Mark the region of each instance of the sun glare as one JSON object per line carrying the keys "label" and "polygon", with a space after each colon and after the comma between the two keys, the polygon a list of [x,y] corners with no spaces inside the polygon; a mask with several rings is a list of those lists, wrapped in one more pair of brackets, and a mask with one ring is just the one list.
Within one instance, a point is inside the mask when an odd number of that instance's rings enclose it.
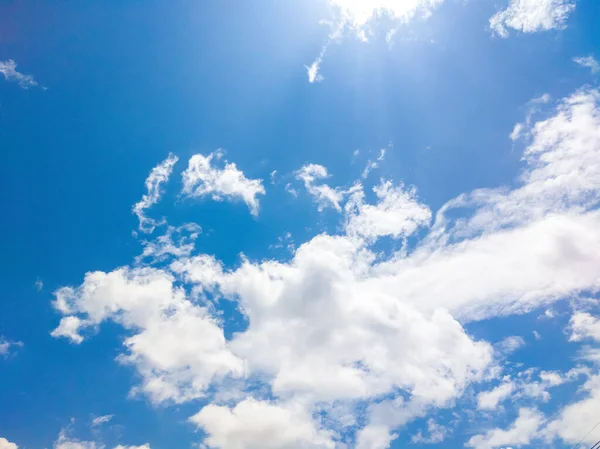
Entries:
{"label": "sun glare", "polygon": [[357,28],[363,27],[374,17],[380,14],[386,14],[395,19],[409,19],[421,8],[426,15],[434,7],[442,1],[440,0],[329,0],[330,4],[338,8],[345,19],[347,21]]}

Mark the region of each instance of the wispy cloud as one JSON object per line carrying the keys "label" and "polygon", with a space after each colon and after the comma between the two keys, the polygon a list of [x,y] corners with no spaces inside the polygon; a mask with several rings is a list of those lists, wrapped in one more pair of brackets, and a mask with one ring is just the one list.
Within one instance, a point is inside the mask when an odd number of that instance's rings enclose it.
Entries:
{"label": "wispy cloud", "polygon": [[33,76],[21,73],[16,70],[17,65],[14,60],[10,59],[5,61],[0,61],[0,73],[4,75],[5,80],[18,83],[21,88],[26,89],[39,86],[39,84],[34,80]]}
{"label": "wispy cloud", "polygon": [[165,160],[152,169],[145,182],[147,193],[143,195],[142,199],[133,206],[133,213],[139,218],[139,230],[146,233],[150,233],[154,231],[155,227],[163,223],[162,221],[158,221],[150,218],[145,215],[147,209],[158,203],[162,195],[162,185],[167,182],[178,159],[175,155],[169,154]]}
{"label": "wispy cloud", "polygon": [[592,56],[588,56],[584,57],[577,57],[573,59],[575,63],[576,63],[581,66],[587,68],[589,68],[593,74],[600,73],[600,63]]}
{"label": "wispy cloud", "polygon": [[111,414],[107,415],[99,416],[93,419],[91,425],[94,427],[104,424],[109,423],[107,422],[111,421],[114,416],[113,414]]}
{"label": "wispy cloud", "polygon": [[23,343],[19,341],[11,341],[1,336],[0,337],[0,356],[6,357],[11,355],[13,350],[17,348],[23,347]]}

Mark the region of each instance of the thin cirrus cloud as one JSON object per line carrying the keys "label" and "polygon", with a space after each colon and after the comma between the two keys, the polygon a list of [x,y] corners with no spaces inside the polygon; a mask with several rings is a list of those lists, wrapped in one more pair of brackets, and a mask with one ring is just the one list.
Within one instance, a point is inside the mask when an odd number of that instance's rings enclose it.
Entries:
{"label": "thin cirrus cloud", "polygon": [[39,86],[38,82],[30,75],[22,73],[16,70],[17,65],[15,61],[11,59],[4,61],[0,61],[0,72],[4,77],[6,81],[12,82],[16,82],[21,88],[26,89]]}
{"label": "thin cirrus cloud", "polygon": [[[485,410],[511,400],[548,401],[551,388],[584,375],[583,398],[566,406],[550,419],[533,407],[521,407],[518,418],[506,428],[491,429],[473,436],[466,445],[478,449],[523,445],[536,439],[572,441],[574,435],[591,422],[576,421],[577,413],[600,414],[599,354],[590,347],[575,372],[511,371],[503,360],[524,341],[511,335],[499,345],[472,337],[463,326],[487,318],[523,313],[568,297],[600,290],[597,272],[600,261],[600,95],[595,89],[581,89],[559,101],[548,118],[525,120],[515,142],[524,144],[524,168],[513,188],[477,189],[450,200],[435,213],[419,200],[417,189],[384,179],[376,186],[374,203],[366,200],[361,179],[348,189],[324,184],[330,173],[320,164],[306,164],[295,173],[319,208],[331,207],[341,213],[339,232],[318,234],[297,247],[289,261],[243,259],[238,267],[226,267],[216,256],[193,251],[193,240],[182,240],[187,249],[178,252],[178,239],[154,240],[153,253],[161,255],[160,264],[139,262],[107,272],[88,272],[80,286],[59,288],[53,305],[63,318],[52,334],[79,343],[103,322],[112,321],[128,331],[118,362],[135,367],[140,379],[130,393],[147,397],[155,404],[185,403],[202,397],[209,402],[189,419],[205,434],[204,446],[224,449],[293,447],[296,441],[308,448],[340,448],[349,434],[357,449],[384,449],[396,436],[396,430],[438,409],[451,408],[469,387],[494,383],[500,385],[475,398],[473,406]],[[225,162],[223,169],[212,165],[219,153],[193,156],[183,176],[185,195],[243,200],[252,211],[258,208],[257,195],[265,193],[260,180],[249,179],[233,163]],[[227,340],[213,301],[223,298],[235,302],[248,324]],[[595,342],[597,320],[576,314],[571,323],[574,340]],[[416,237],[418,228],[425,232],[410,251],[405,247],[386,256],[374,247],[381,237],[403,240]],[[441,430],[432,425],[431,435]]]}

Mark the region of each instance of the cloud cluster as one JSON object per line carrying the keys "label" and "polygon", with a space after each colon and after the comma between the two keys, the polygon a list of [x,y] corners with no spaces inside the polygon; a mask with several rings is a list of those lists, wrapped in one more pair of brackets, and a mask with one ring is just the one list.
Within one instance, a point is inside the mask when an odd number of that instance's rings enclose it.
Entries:
{"label": "cloud cluster", "polygon": [[[451,407],[468,387],[497,375],[500,358],[523,343],[518,338],[504,341],[504,351],[470,335],[463,325],[475,320],[529,311],[568,296],[599,291],[600,251],[600,93],[583,89],[559,102],[551,118],[523,123],[524,169],[513,186],[469,192],[447,202],[435,215],[418,200],[416,189],[384,180],[374,188],[375,200],[368,203],[360,180],[347,190],[323,184],[329,173],[322,165],[307,164],[295,173],[320,208],[331,207],[342,213],[338,234],[318,234],[296,248],[290,261],[242,259],[239,266],[225,266],[216,256],[194,252],[192,240],[185,251],[152,252],[160,255],[157,267],[146,264],[88,273],[79,287],[63,287],[57,291],[54,306],[63,316],[54,334],[79,343],[109,319],[128,331],[120,361],[135,366],[142,381],[132,392],[146,395],[155,403],[179,403],[203,397],[209,403],[189,420],[206,433],[205,446],[225,449],[278,447],[385,449],[401,426],[438,408]],[[193,156],[183,176],[184,192],[192,196],[239,197],[254,211],[258,208],[257,195],[265,192],[260,181],[250,180],[230,162],[222,170],[211,163],[219,154]],[[516,421],[506,429],[493,429],[470,438],[468,445],[477,449],[526,444],[543,433],[569,441],[580,424],[572,422],[575,415],[568,407],[553,421],[531,407],[523,407]],[[478,397],[480,407],[488,410],[515,393],[543,400],[547,389],[566,380],[566,374],[536,372],[538,377],[506,378],[499,387]],[[226,339],[219,307],[226,300],[242,314],[244,322]],[[576,338],[596,338],[596,318],[576,315],[570,325]],[[595,410],[599,392],[597,379],[591,374],[584,387],[590,394],[574,410]],[[376,246],[382,237],[402,240],[402,249],[382,255]],[[444,430],[431,423],[428,439],[443,439]],[[428,229],[424,238],[417,239],[417,229]]]}

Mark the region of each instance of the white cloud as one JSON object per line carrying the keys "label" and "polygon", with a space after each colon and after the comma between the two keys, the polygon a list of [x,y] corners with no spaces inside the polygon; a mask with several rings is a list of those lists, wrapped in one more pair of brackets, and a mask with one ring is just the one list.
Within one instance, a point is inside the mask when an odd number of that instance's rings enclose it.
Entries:
{"label": "white cloud", "polygon": [[165,221],[159,221],[146,217],[145,211],[154,205],[158,203],[162,195],[162,185],[167,182],[178,159],[175,155],[169,154],[165,160],[152,169],[148,177],[145,182],[147,193],[143,195],[142,199],[133,206],[133,213],[139,218],[139,230],[148,233],[153,232],[156,226],[163,224]]}
{"label": "white cloud", "polygon": [[509,397],[514,390],[515,386],[513,382],[507,382],[500,385],[489,391],[481,392],[477,397],[478,409],[485,410],[492,410],[496,409],[498,405],[505,399]]}
{"label": "white cloud", "polygon": [[149,444],[146,443],[146,444],[139,446],[127,446],[119,445],[114,448],[115,449],[151,449]]}
{"label": "white cloud", "polygon": [[514,126],[513,130],[509,136],[512,141],[515,141],[519,139],[523,130],[524,126],[522,123],[518,123]]}
{"label": "white cloud", "polygon": [[586,339],[592,339],[600,342],[600,320],[589,314],[584,312],[577,312],[570,318],[570,327],[572,332],[569,341],[580,341]]}
{"label": "white cloud", "polygon": [[366,165],[362,173],[361,178],[366,179],[371,171],[379,167],[379,162],[385,159],[386,150],[385,149],[381,149],[379,155],[375,161],[369,160],[368,160]]}
{"label": "white cloud", "polygon": [[84,339],[79,332],[84,328],[89,326],[90,324],[87,320],[83,320],[75,316],[66,316],[61,319],[58,327],[51,332],[51,336],[57,338],[62,337],[70,339],[74,344],[80,344]]}
{"label": "white cloud", "polygon": [[25,89],[29,89],[31,87],[37,87],[38,84],[31,75],[27,75],[19,72],[16,70],[17,64],[11,59],[4,61],[0,61],[0,73],[4,76],[5,80],[13,82],[17,82],[21,88]]}
{"label": "white cloud", "polygon": [[34,287],[38,292],[42,290],[44,285],[42,281],[38,279],[34,284]]}
{"label": "white cloud", "polygon": [[505,338],[496,344],[496,348],[502,355],[507,355],[516,351],[525,345],[525,342],[523,338],[519,336],[510,336]]}
{"label": "white cloud", "polygon": [[541,434],[550,440],[557,437],[570,444],[595,444],[598,440],[598,432],[593,432],[597,427],[598,417],[600,414],[600,376],[598,374],[589,378],[582,388],[585,397],[568,405],[561,410],[556,419],[550,422]]}
{"label": "white cloud", "polygon": [[99,416],[93,419],[91,425],[95,427],[100,425],[105,424],[112,420],[114,416],[113,414],[111,414],[107,415]]}
{"label": "white cloud", "polygon": [[427,431],[428,435],[424,436],[420,431],[410,439],[413,443],[434,444],[442,443],[450,431],[447,427],[436,423],[432,418],[427,421]]}
{"label": "white cloud", "polygon": [[247,179],[243,172],[238,169],[235,163],[230,163],[225,160],[223,170],[213,166],[213,161],[223,158],[223,152],[219,150],[208,155],[196,154],[190,158],[187,169],[182,173],[183,185],[183,194],[192,197],[198,197],[211,196],[214,200],[233,199],[240,199],[246,203],[253,215],[258,215],[259,203],[257,196],[266,194],[261,179]]}
{"label": "white cloud", "polygon": [[[600,291],[597,269],[600,264],[600,94],[587,89],[562,100],[551,118],[524,125],[523,135],[528,137],[523,171],[514,187],[476,190],[449,201],[437,214],[427,236],[412,247],[385,256],[373,248],[379,236],[407,236],[429,221],[429,209],[416,201],[415,193],[391,182],[380,185],[373,205],[353,196],[362,186],[346,191],[320,183],[329,176],[324,166],[308,164],[296,173],[321,207],[330,206],[343,213],[338,235],[319,234],[298,247],[289,261],[242,259],[241,266],[225,267],[216,257],[206,254],[177,255],[167,268],[125,267],[109,272],[88,273],[81,287],[59,289],[54,306],[66,317],[74,316],[93,328],[110,319],[126,329],[125,352],[119,359],[136,367],[143,381],[136,391],[147,394],[155,402],[170,401],[181,402],[205,395],[210,403],[212,390],[224,390],[233,379],[237,385],[227,405],[212,403],[195,415],[194,421],[209,434],[208,445],[230,449],[256,437],[257,430],[275,428],[290,421],[298,425],[274,432],[287,445],[292,431],[309,447],[330,447],[331,442],[339,443],[336,430],[357,422],[352,429],[359,449],[386,448],[398,428],[436,407],[449,407],[473,383],[485,380],[498,361],[490,343],[472,338],[462,325],[488,317],[521,313],[579,293]],[[479,449],[527,443],[542,425],[543,417],[533,409],[522,409],[518,419],[507,430],[497,429],[471,438],[470,445]],[[514,377],[515,394],[545,400],[548,388],[560,382],[555,374],[546,373],[537,380],[532,373]],[[226,341],[214,304],[230,299],[244,316],[248,326]],[[251,396],[243,384],[255,386]]]}
{"label": "white cloud", "polygon": [[599,73],[600,71],[600,63],[592,56],[588,56],[586,57],[577,57],[573,59],[575,63],[576,63],[581,66],[587,68],[589,68],[593,74]]}
{"label": "white cloud", "polygon": [[[221,328],[205,307],[197,306],[187,298],[183,289],[175,286],[173,276],[164,271],[150,268],[121,268],[110,273],[96,272],[86,274],[84,282],[79,288],[64,287],[56,292],[55,307],[68,317],[63,318],[59,327],[53,332],[53,336],[67,336],[77,343],[84,339],[78,332],[82,326],[95,326],[106,320],[113,320],[133,333],[123,342],[127,351],[119,357],[120,362],[135,365],[143,380],[142,385],[135,388],[134,392],[144,392],[155,402],[170,401],[178,402],[202,396],[213,378],[229,375],[242,375],[244,368],[242,362],[229,351]],[[71,320],[73,324],[64,324],[65,320]]]}
{"label": "white cloud", "polygon": [[102,446],[95,443],[96,442],[83,441],[75,439],[70,437],[64,429],[60,433],[58,438],[54,445],[54,449],[102,449]]}
{"label": "white cloud", "polygon": [[582,375],[588,374],[588,370],[583,367],[576,367],[565,373],[561,373],[556,371],[542,371],[532,368],[519,372],[512,380],[509,375],[504,377],[501,384],[491,390],[482,392],[477,396],[478,404],[478,409],[485,410],[495,410],[499,404],[508,399],[517,400],[528,398],[538,401],[547,402],[551,396],[548,390],[565,383],[574,381]]}
{"label": "white cloud", "polygon": [[336,445],[331,438],[331,433],[320,429],[303,407],[296,404],[280,405],[248,398],[231,408],[224,406],[208,405],[189,419],[204,430],[208,435],[204,442],[207,447],[212,448],[241,449],[294,449],[298,448],[315,449],[334,449]]}
{"label": "white cloud", "polygon": [[142,241],[144,248],[142,253],[136,259],[136,263],[154,263],[166,261],[170,258],[175,257],[189,256],[195,248],[195,242],[202,230],[196,223],[188,223],[178,227],[168,226],[164,234],[150,241]]}
{"label": "white cloud", "polygon": [[364,193],[360,184],[355,185],[349,192],[350,198],[344,209],[347,217],[346,232],[350,235],[355,235],[371,239],[383,236],[391,236],[395,238],[411,235],[418,227],[427,225],[431,219],[431,213],[428,207],[416,201],[416,189],[405,189],[403,185],[395,186],[389,181],[383,181],[373,188],[377,198],[377,204],[373,205],[365,203]]}
{"label": "white cloud", "polygon": [[490,28],[501,37],[508,37],[509,33],[507,28],[526,33],[556,29],[563,29],[569,14],[575,9],[575,0],[510,0],[509,6],[504,10],[497,12],[490,20]]}
{"label": "white cloud", "polygon": [[[71,437],[66,429],[62,429],[54,445],[54,449],[104,449],[107,447],[103,444],[91,441],[84,441]],[[149,444],[145,444],[140,446],[117,445],[112,449],[151,449]],[[3,449],[1,445],[0,444],[0,449]],[[10,447],[6,449],[11,449]]]}
{"label": "white cloud", "polygon": [[0,449],[18,449],[18,445],[7,440],[6,438],[1,438],[0,436]]}
{"label": "white cloud", "polygon": [[477,449],[490,449],[498,447],[516,446],[527,445],[535,438],[540,428],[544,421],[544,416],[535,409],[521,408],[517,418],[507,430],[498,428],[490,430],[483,434],[476,435],[470,438],[465,446],[470,447]]}
{"label": "white cloud", "polygon": [[332,207],[341,212],[340,204],[344,196],[344,192],[336,188],[332,188],[325,183],[316,184],[316,181],[329,178],[329,174],[324,166],[310,163],[304,166],[296,172],[296,178],[303,181],[306,189],[314,198],[318,205],[319,212],[326,207]]}
{"label": "white cloud", "polygon": [[23,343],[19,341],[12,341],[8,340],[1,336],[0,337],[0,356],[4,356],[5,357],[10,355],[12,350],[17,347],[22,347]]}

